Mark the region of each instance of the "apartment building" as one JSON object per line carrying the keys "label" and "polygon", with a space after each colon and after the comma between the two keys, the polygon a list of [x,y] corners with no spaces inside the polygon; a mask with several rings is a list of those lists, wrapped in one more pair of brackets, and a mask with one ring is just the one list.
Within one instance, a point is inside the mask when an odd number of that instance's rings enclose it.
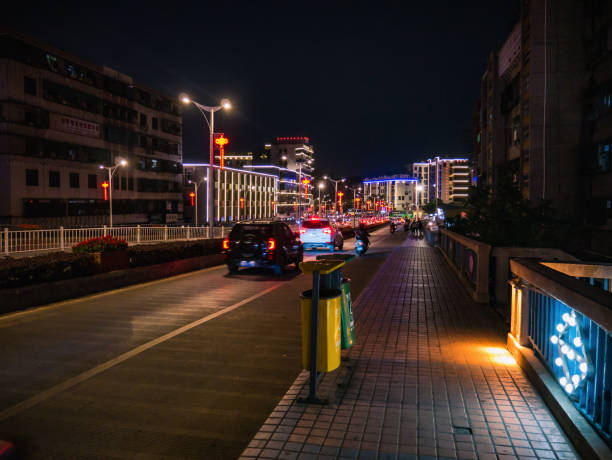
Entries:
{"label": "apartment building", "polygon": [[124,159],[128,165],[116,168],[113,178],[113,224],[157,223],[174,222],[182,219],[182,171],[181,118],[177,102],[172,99],[133,81],[131,77],[104,66],[95,65],[45,43],[14,33],[0,33],[0,195],[0,220],[8,224],[32,224],[42,226],[100,225],[108,222],[108,202],[104,198],[103,182],[108,180],[108,172],[99,166],[114,166]]}
{"label": "apartment building", "polygon": [[[263,150],[253,154],[252,165],[244,165],[245,169],[276,175],[278,179],[278,201],[277,212],[282,215],[298,215],[300,206],[303,211],[313,205],[312,183],[314,172],[314,150],[308,137],[278,137],[270,144],[266,144]],[[304,185],[304,180],[308,180],[310,185]]]}
{"label": "apartment building", "polygon": [[525,0],[522,4],[520,17],[501,48],[492,51],[482,78],[478,121],[474,123],[474,162],[478,178],[494,188],[499,174],[509,173],[525,198],[535,203],[545,200],[551,202],[558,217],[588,227],[588,240],[581,243],[599,251],[612,253],[612,168],[610,164],[610,145],[612,141],[612,4],[601,0],[547,2],[543,0]]}
{"label": "apartment building", "polygon": [[467,200],[468,195],[468,191],[471,184],[471,170],[468,159],[457,158],[455,159],[447,159],[436,157],[423,162],[413,163],[412,172],[414,178],[418,179],[422,186],[423,190],[418,199],[420,206],[430,202],[438,201],[444,203],[450,203]]}
{"label": "apartment building", "polygon": [[377,210],[382,206],[386,207],[388,212],[394,211],[406,213],[417,209],[417,201],[421,201],[419,195],[423,193],[417,189],[420,180],[406,175],[393,175],[364,179],[363,183],[364,209]]}

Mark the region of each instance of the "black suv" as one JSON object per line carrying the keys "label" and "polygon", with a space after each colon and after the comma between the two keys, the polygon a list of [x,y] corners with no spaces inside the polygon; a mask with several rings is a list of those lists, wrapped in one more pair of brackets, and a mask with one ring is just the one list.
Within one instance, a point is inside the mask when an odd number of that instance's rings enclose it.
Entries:
{"label": "black suv", "polygon": [[273,268],[277,274],[281,274],[288,263],[295,263],[296,267],[303,259],[303,247],[298,234],[294,233],[286,223],[274,221],[242,222],[235,224],[230,233],[229,237],[224,239],[223,246],[227,266],[231,273],[237,272],[240,267],[266,267]]}

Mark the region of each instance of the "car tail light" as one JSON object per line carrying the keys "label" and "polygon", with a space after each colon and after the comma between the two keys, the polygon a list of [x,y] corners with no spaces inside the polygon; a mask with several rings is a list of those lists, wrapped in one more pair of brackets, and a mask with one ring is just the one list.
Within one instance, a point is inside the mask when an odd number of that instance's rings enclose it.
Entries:
{"label": "car tail light", "polygon": [[305,229],[299,229],[299,233],[302,234],[306,233],[308,231]]}
{"label": "car tail light", "polygon": [[222,246],[224,250],[228,250],[230,248],[229,245],[229,238],[225,238],[223,241]]}
{"label": "car tail light", "polygon": [[268,250],[270,251],[275,250],[276,246],[276,241],[273,239],[275,238],[269,238],[268,243]]}
{"label": "car tail light", "polygon": [[323,232],[326,234],[332,234],[332,229],[330,228],[326,228],[322,230],[324,231]]}

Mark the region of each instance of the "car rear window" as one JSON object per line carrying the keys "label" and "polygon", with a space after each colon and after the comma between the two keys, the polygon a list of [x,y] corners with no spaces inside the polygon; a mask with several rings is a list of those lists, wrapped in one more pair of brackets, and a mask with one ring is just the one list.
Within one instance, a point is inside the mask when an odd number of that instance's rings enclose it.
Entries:
{"label": "car rear window", "polygon": [[270,236],[271,232],[271,225],[258,225],[254,224],[252,225],[236,224],[232,229],[229,235],[230,239],[239,239],[247,234],[253,234],[259,237],[266,237]]}
{"label": "car rear window", "polygon": [[330,227],[330,225],[329,221],[325,220],[321,220],[317,221],[306,221],[303,223],[303,227],[307,229],[321,229]]}

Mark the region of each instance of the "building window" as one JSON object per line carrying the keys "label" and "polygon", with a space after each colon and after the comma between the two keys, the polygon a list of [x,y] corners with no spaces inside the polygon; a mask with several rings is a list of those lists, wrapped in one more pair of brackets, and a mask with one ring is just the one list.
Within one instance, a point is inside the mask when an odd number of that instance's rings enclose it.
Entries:
{"label": "building window", "polygon": [[134,182],[133,177],[129,177],[128,180],[128,190],[134,190]]}
{"label": "building window", "polygon": [[598,148],[597,169],[604,172],[610,171],[611,167],[611,155],[610,142],[605,144],[599,144]]}
{"label": "building window", "polygon": [[125,177],[121,177],[121,188],[122,190],[126,190],[127,188],[127,178]]}
{"label": "building window", "polygon": [[37,93],[37,87],[36,80],[32,78],[28,77],[24,77],[24,92],[27,94],[34,95],[34,97]]}
{"label": "building window", "polygon": [[50,171],[49,174],[49,186],[52,187],[60,187],[60,175],[59,171]]}
{"label": "building window", "polygon": [[146,129],[147,125],[147,115],[142,113],[140,115],[140,127]]}
{"label": "building window", "polygon": [[152,129],[158,130],[158,118],[154,117],[152,119]]}
{"label": "building window", "polygon": [[92,189],[96,189],[97,187],[97,175],[93,174],[89,174],[88,177],[88,188]]}
{"label": "building window", "polygon": [[69,177],[70,188],[79,188],[80,186],[79,180],[80,178],[79,173],[71,173],[70,172]]}
{"label": "building window", "polygon": [[34,169],[26,169],[26,185],[29,186],[38,186],[38,170]]}

